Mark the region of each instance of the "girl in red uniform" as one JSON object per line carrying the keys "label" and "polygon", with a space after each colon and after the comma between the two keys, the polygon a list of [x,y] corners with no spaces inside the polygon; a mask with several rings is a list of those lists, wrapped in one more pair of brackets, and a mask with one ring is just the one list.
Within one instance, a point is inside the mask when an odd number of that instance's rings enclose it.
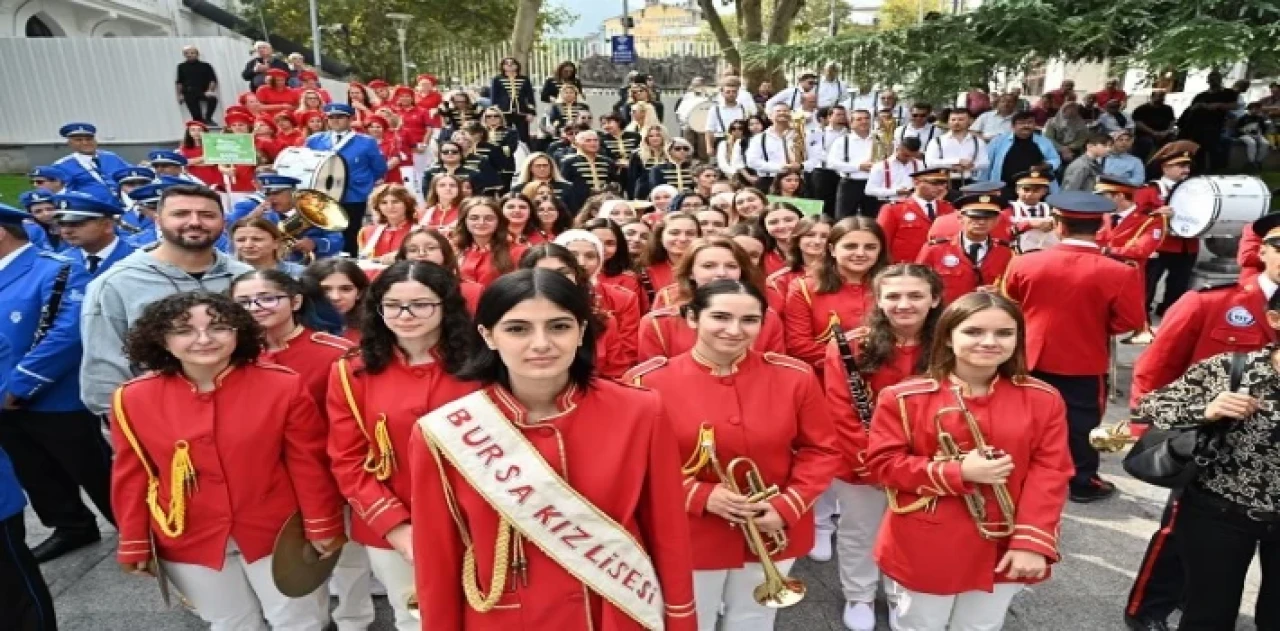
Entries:
{"label": "girl in red uniform", "polygon": [[522,194],[518,192],[510,192],[501,199],[501,211],[507,222],[509,235],[512,242],[524,246],[536,245],[547,241],[536,225],[531,219],[533,215],[533,202]]}
{"label": "girl in red uniform", "polygon": [[405,145],[399,135],[391,130],[391,126],[387,119],[381,116],[371,116],[366,125],[365,130],[378,144],[387,163],[387,170],[384,179],[387,183],[402,184],[404,180],[400,167],[412,164],[412,156],[404,149]]}
{"label": "girl in red uniform", "polygon": [[544,241],[549,241],[572,227],[572,217],[564,203],[551,193],[541,196],[533,197],[529,196],[529,188],[527,185],[522,192],[525,196],[534,201],[536,208],[536,221],[537,229]]}
{"label": "girl in red uniform", "polygon": [[650,238],[645,259],[647,271],[655,289],[660,291],[676,281],[674,270],[688,250],[693,240],[702,236],[700,227],[695,217],[687,213],[676,212],[665,215],[655,226],[653,234]]}
{"label": "girl in red uniform", "polygon": [[[904,588],[897,607],[899,628],[928,631],[950,629],[1000,629],[1012,598],[1026,586],[1049,577],[1049,565],[1060,559],[1057,538],[1073,466],[1068,450],[1065,404],[1054,388],[1026,375],[1024,322],[1017,305],[1000,295],[978,292],[960,298],[943,311],[933,338],[926,378],[909,380],[882,390],[877,397],[867,454],[867,469],[889,495],[890,514],[884,519],[874,550],[880,569]],[[958,454],[942,454],[940,431],[953,437]],[[982,525],[971,513],[964,496],[986,508]],[[995,484],[1007,489],[1011,506],[1002,509],[995,497]],[[980,452],[973,425],[993,452]]]}
{"label": "girl in red uniform", "polygon": [[795,279],[812,275],[820,266],[826,252],[827,241],[833,224],[830,219],[823,215],[815,217],[804,218],[797,223],[792,232],[790,243],[785,251],[786,261],[784,267],[766,275],[766,288],[771,307],[781,311],[790,286]]}
{"label": "girl in red uniform", "polygon": [[203,137],[208,131],[208,127],[200,121],[189,121],[186,125],[182,143],[178,148],[178,152],[188,159],[187,173],[202,182],[211,187],[221,183],[221,173],[216,165],[209,165],[204,163],[203,154]]}
{"label": "girl in red uniform", "polygon": [[458,281],[460,290],[469,311],[473,313],[484,288],[478,283],[460,278],[457,258],[449,241],[442,233],[432,228],[414,227],[404,241],[396,256],[396,261],[430,262],[441,266],[450,271]]}
{"label": "girl in red uniform", "polygon": [[266,113],[262,103],[253,92],[244,92],[239,95],[238,100],[240,106],[251,118],[256,118]]}
{"label": "girl in red uniform", "polygon": [[[696,337],[685,321],[684,309],[698,287],[716,280],[729,279],[742,281],[761,289],[763,295],[761,274],[758,268],[752,265],[745,252],[731,240],[723,237],[696,240],[691,247],[688,255],[677,270],[678,284],[669,305],[658,305],[655,300],[655,308],[641,319],[637,358],[642,361],[658,356],[675,357],[693,347]],[[776,313],[769,310],[764,314],[763,328],[754,345],[756,351],[782,353],[784,349],[782,320]]]}
{"label": "girl in red uniform", "polygon": [[[699,286],[685,310],[686,326],[695,327],[697,340],[691,351],[669,358],[656,358],[637,367],[624,378],[659,393],[684,459],[685,495],[683,503],[694,548],[694,579],[698,629],[713,631],[720,616],[722,628],[737,631],[772,631],[776,609],[756,604],[752,589],[764,582],[764,570],[738,527],[749,517],[764,535],[784,532],[789,540],[787,547],[770,554],[781,573],[787,574],[796,559],[812,547],[813,515],[808,509],[840,468],[841,460],[822,390],[811,368],[793,358],[750,350],[763,328],[768,306],[758,286],[733,280],[720,280]],[[742,471],[728,465],[740,456],[753,460],[765,485],[776,485],[780,493],[768,500],[752,502]],[[737,493],[720,476],[722,471],[733,478]]]}
{"label": "girl in red uniform", "polygon": [[784,202],[771,204],[765,212],[756,219],[765,232],[766,244],[766,251],[763,262],[764,273],[766,277],[787,266],[787,254],[796,225],[805,217],[795,206]]}
{"label": "girl in red uniform", "polygon": [[[439,405],[476,389],[454,378],[477,339],[454,275],[441,266],[419,262],[398,262],[381,273],[370,289],[364,308],[363,331],[358,354],[338,361],[327,374],[329,431],[328,448],[333,476],[353,509],[352,539],[366,547],[373,573],[386,587],[398,631],[419,630],[420,626],[409,606],[414,597],[413,570],[414,557],[408,445],[416,420]],[[444,513],[433,516],[438,520],[447,519]]]}
{"label": "girl in red uniform", "polygon": [[[849,360],[835,339],[827,345],[823,377],[826,398],[836,430],[837,442],[845,462],[830,491],[842,509],[836,533],[841,586],[845,602],[843,620],[846,628],[855,631],[874,631],[876,624],[874,604],[881,575],[871,552],[887,505],[885,495],[869,476],[865,463],[870,412],[877,392],[925,371],[933,332],[941,312],[942,281],[930,268],[914,264],[893,264],[876,274],[873,284],[877,303],[863,326],[845,332],[847,347],[854,369],[861,378],[866,401],[855,404],[849,381]],[[831,521],[817,524],[815,548],[810,557],[825,561],[831,557]],[[890,597],[890,616],[895,616],[896,587],[885,579],[885,593]],[[856,405],[867,405],[866,418]]]}
{"label": "girl in red uniform", "polygon": [[785,305],[786,342],[788,354],[808,363],[820,372],[826,344],[831,338],[833,326],[838,325],[847,331],[857,327],[875,304],[870,284],[873,276],[889,262],[881,229],[874,220],[858,217],[848,217],[837,222],[830,232],[822,261],[813,278],[797,279],[789,289]]}
{"label": "girl in red uniform", "polygon": [[273,120],[277,126],[276,139],[281,149],[291,147],[299,147],[303,146],[306,136],[305,131],[297,127],[296,119],[294,114],[290,112],[280,112],[274,115]]}
{"label": "girl in red uniform", "polygon": [[[753,266],[760,270],[763,276],[763,259],[765,252],[765,238],[764,231],[753,222],[736,223],[726,231],[727,235],[746,252]],[[781,300],[779,304],[785,302],[785,293]]]}
{"label": "girl in red uniform", "polygon": [[407,147],[416,147],[426,141],[428,126],[426,110],[420,108],[415,102],[414,94],[411,88],[401,86],[394,91],[392,109],[400,119],[399,137]]}
{"label": "girl in red uniform", "polygon": [[[257,165],[218,165],[216,168],[218,172],[216,178],[209,182],[210,186],[226,192],[243,193],[251,193],[256,191],[255,170]],[[253,118],[247,114],[237,112],[228,114],[224,118],[227,132],[241,134],[253,134]]]}
{"label": "girl in red uniform", "polygon": [[591,233],[601,242],[604,252],[599,274],[595,277],[599,283],[620,287],[629,291],[636,296],[641,315],[648,312],[650,307],[649,298],[642,286],[639,276],[631,268],[631,259],[624,234],[618,224],[609,219],[597,218],[584,223],[582,229]]}
{"label": "girl in red uniform", "polygon": [[269,114],[256,120],[253,127],[254,144],[257,151],[259,164],[272,164],[282,148],[276,137],[277,127]]}
{"label": "girl in red uniform", "polygon": [[250,315],[224,295],[185,291],[149,304],[127,335],[126,352],[131,362],[152,371],[121,386],[115,393],[110,424],[116,453],[112,479],[112,505],[120,533],[117,559],[128,573],[150,575],[153,555],[199,616],[216,631],[263,628],[263,617],[274,628],[320,629],[328,622],[328,613],[317,597],[289,598],[278,592],[271,577],[272,549],[282,525],[300,511],[306,536],[323,556],[336,553],[345,541],[340,495],[329,472],[325,449],[327,427],[301,377],[284,367],[256,363],[262,349],[261,330]]}
{"label": "girl in red uniform", "polygon": [[273,68],[267,71],[267,78],[265,83],[257,88],[254,93],[265,112],[271,113],[294,110],[298,107],[300,95],[299,91],[287,86],[289,75],[288,71]]}
{"label": "girl in red uniform", "polygon": [[368,276],[355,262],[347,258],[333,257],[321,259],[307,267],[303,275],[304,282],[320,287],[329,301],[343,318],[344,327],[340,335],[350,341],[359,343],[362,311],[359,307],[370,283]]}
{"label": "girl in red uniform", "polygon": [[769,202],[765,194],[756,189],[748,187],[737,191],[734,200],[734,209],[738,215],[737,223],[755,221],[765,210],[769,206]]}
{"label": "girl in red uniform", "polygon": [[434,110],[439,108],[443,97],[437,89],[437,81],[434,76],[427,74],[423,74],[416,77],[415,98],[417,105],[430,113],[434,114]]}
{"label": "girl in red uniform", "polygon": [[[589,629],[632,631],[663,626],[670,631],[695,630],[688,531],[671,527],[670,518],[682,511],[683,499],[675,440],[656,394],[595,377],[595,325],[588,295],[560,274],[533,268],[499,278],[483,295],[475,320],[484,342],[470,357],[460,376],[479,380],[485,387],[420,419],[410,443],[413,490],[412,514],[414,554],[425,561],[414,565],[422,617],[431,627],[456,631],[585,631]],[[497,457],[491,464],[510,475],[483,474],[462,435]],[[527,497],[527,511],[512,500]]]}
{"label": "girl in red uniform", "polygon": [[347,99],[347,103],[356,110],[356,120],[361,122],[369,116],[373,115],[373,108],[372,104],[374,99],[370,94],[369,90],[362,84],[358,83],[351,83],[348,88]]}
{"label": "girl in red uniform", "polygon": [[508,237],[507,221],[493,199],[485,197],[468,198],[462,205],[460,216],[452,235],[454,247],[459,254],[461,277],[487,286],[500,276],[515,269],[516,263],[525,250],[524,246],[512,243]]}
{"label": "girl in red uniform", "polygon": [[[596,295],[600,297],[599,307],[607,311],[617,322],[620,339],[620,357],[610,359],[622,368],[617,375],[635,365],[639,321],[644,312],[640,295],[625,286],[602,282],[604,264],[612,254],[616,256],[616,251],[610,252],[610,246],[596,233],[604,231],[571,230],[555,238],[555,243],[568,249],[584,269]],[[608,234],[609,241],[616,239],[614,235]]]}
{"label": "girl in red uniform", "polygon": [[358,235],[359,258],[372,260],[384,265],[389,265],[395,261],[396,254],[411,228],[417,223],[416,200],[405,187],[395,184],[382,184],[375,188],[370,196],[369,207],[372,211],[373,223],[362,228]]}
{"label": "girl in red uniform", "polygon": [[325,131],[325,121],[321,112],[306,112],[299,115],[299,122],[303,130],[304,139],[313,134]]}
{"label": "girl in red uniform", "polygon": [[452,232],[457,222],[462,200],[461,191],[461,182],[455,175],[441,174],[432,178],[426,200],[427,209],[423,214],[419,224],[425,227],[435,228],[447,233]]}

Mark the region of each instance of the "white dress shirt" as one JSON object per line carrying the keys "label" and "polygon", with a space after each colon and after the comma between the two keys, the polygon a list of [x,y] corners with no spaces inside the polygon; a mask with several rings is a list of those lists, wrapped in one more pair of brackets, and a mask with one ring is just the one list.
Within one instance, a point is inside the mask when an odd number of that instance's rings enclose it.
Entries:
{"label": "white dress shirt", "polygon": [[817,89],[818,93],[818,103],[819,107],[830,107],[835,105],[843,99],[846,93],[847,84],[845,84],[837,78],[835,81],[828,81],[824,79],[819,81]]}
{"label": "white dress shirt", "polygon": [[746,108],[736,102],[731,106],[724,104],[724,96],[716,97],[712,108],[707,115],[706,133],[712,134],[718,138],[723,137],[732,123],[749,116]]}
{"label": "white dress shirt", "polygon": [[987,165],[989,161],[986,150],[986,143],[974,133],[967,133],[958,138],[953,133],[949,132],[936,138],[926,146],[925,161],[929,167],[955,167],[961,159],[970,159],[974,164],[963,174],[956,172],[952,172],[952,178],[974,177],[976,173],[981,172]]}
{"label": "white dress shirt", "polygon": [[[980,265],[990,250],[990,240],[989,238],[980,243],[975,244],[979,246],[976,261],[972,261],[974,265]],[[967,257],[972,245],[976,243],[970,240],[961,233],[960,244]]]}
{"label": "white dress shirt", "polygon": [[1017,238],[1019,251],[1024,253],[1048,248],[1058,243],[1059,239],[1053,231],[1043,231],[1027,228],[1030,219],[1043,219],[1051,217],[1051,211],[1049,205],[1042,201],[1034,206],[1030,206],[1018,200],[1010,201],[1011,213],[1011,222],[1019,231]]}
{"label": "white dress shirt", "polygon": [[865,162],[869,162],[875,145],[875,137],[869,133],[865,136],[860,136],[856,133],[850,133],[833,143],[828,154],[826,163],[827,167],[839,173],[843,177],[851,179],[864,180],[868,179],[870,172],[861,170],[860,165]]}
{"label": "white dress shirt", "polygon": [[899,190],[912,188],[912,181],[911,174],[924,168],[924,163],[917,159],[912,159],[904,163],[892,157],[875,163],[868,174],[865,194],[887,201],[891,201],[900,198]]}
{"label": "white dress shirt", "polygon": [[[92,254],[99,257],[99,264],[106,260],[113,252],[116,248],[120,240],[119,238],[113,238],[111,243],[98,252]],[[82,248],[75,248],[82,255],[83,261],[87,270],[88,264],[88,258],[91,254]]]}
{"label": "white dress shirt", "polygon": [[766,103],[767,108],[771,110],[773,106],[779,103],[786,103],[793,111],[801,106],[803,92],[798,86],[794,86],[783,89],[771,97]]}
{"label": "white dress shirt", "polygon": [[745,164],[759,175],[771,177],[776,175],[788,164],[792,162],[790,145],[794,132],[790,130],[784,135],[778,135],[775,129],[771,127],[765,131],[752,137],[749,142],[745,158]]}
{"label": "white dress shirt", "polygon": [[740,140],[728,139],[722,139],[718,143],[716,155],[716,164],[719,170],[727,177],[731,176],[745,167],[744,153],[740,145]]}
{"label": "white dress shirt", "polygon": [[1003,133],[1012,131],[1011,117],[1017,112],[1011,112],[1007,115],[1001,115],[995,110],[989,110],[979,116],[970,131],[979,134],[985,140],[989,140]]}
{"label": "white dress shirt", "polygon": [[900,145],[905,138],[916,138],[920,140],[921,145],[921,149],[926,149],[932,140],[943,133],[936,125],[926,122],[921,128],[913,127],[909,124],[899,126],[894,133],[894,142],[895,148]]}

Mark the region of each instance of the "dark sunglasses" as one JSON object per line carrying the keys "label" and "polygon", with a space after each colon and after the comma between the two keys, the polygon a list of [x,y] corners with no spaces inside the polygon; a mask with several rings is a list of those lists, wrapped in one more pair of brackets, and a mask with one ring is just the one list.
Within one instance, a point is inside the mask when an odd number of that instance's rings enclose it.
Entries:
{"label": "dark sunglasses", "polygon": [[684,146],[673,146],[672,148],[671,146],[671,151],[690,151],[691,149],[690,147]]}
{"label": "dark sunglasses", "polygon": [[453,149],[448,149],[442,150],[440,152],[441,155],[456,155],[460,154],[460,151]]}

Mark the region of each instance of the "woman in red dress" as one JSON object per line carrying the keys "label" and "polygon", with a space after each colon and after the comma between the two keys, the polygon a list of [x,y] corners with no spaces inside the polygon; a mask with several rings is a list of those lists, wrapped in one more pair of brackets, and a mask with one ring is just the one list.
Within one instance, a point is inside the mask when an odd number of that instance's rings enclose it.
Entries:
{"label": "woman in red dress", "polygon": [[826,346],[836,325],[848,331],[860,326],[875,304],[870,282],[877,272],[888,264],[888,253],[880,227],[874,220],[862,217],[848,217],[837,222],[830,232],[822,261],[814,276],[796,279],[789,288],[784,308],[787,353],[810,364],[820,375]]}
{"label": "woman in red dress", "polygon": [[399,131],[400,139],[406,147],[415,148],[425,142],[428,129],[427,115],[425,111],[416,104],[413,89],[402,85],[393,92],[393,102],[390,107],[401,120]]}
{"label": "woman in red dress", "polygon": [[786,265],[781,269],[766,275],[767,296],[771,306],[780,311],[782,310],[788,290],[795,279],[812,275],[821,264],[825,254],[832,223],[830,219],[823,215],[802,219],[794,228],[789,245],[786,250]]}
{"label": "woman in red dress", "polygon": [[[685,308],[697,287],[718,280],[738,280],[758,287],[763,295],[763,281],[759,269],[752,265],[744,251],[725,236],[695,240],[686,258],[677,269],[677,280],[668,305],[660,306],[655,302],[653,310],[642,317],[638,347],[638,358],[641,362],[657,356],[674,357],[692,348],[696,338],[685,319]],[[783,337],[783,324],[780,316],[768,309],[764,314],[763,327],[753,346],[757,351],[782,353],[785,349]]]}
{"label": "woman in red dress", "polygon": [[363,122],[364,119],[373,114],[373,104],[374,98],[363,84],[353,82],[348,86],[347,99],[347,103],[356,110],[356,121]]}
{"label": "woman in red dress", "polygon": [[468,198],[462,205],[460,216],[452,235],[455,251],[459,253],[461,277],[476,282],[486,287],[500,276],[514,270],[526,247],[511,242],[506,220],[495,200],[485,197]]}
{"label": "woman in red dress", "polygon": [[470,313],[474,312],[484,288],[479,283],[461,278],[456,255],[448,239],[436,229],[415,226],[401,245],[396,257],[396,261],[410,261],[434,263],[450,271],[458,280],[460,290]]}
{"label": "woman in red dress", "polygon": [[432,178],[425,202],[427,207],[420,221],[420,225],[438,229],[447,234],[452,232],[457,223],[463,199],[461,189],[461,180],[454,175],[442,174]]}
{"label": "woman in red dress", "polygon": [[203,157],[203,137],[208,131],[207,125],[199,121],[190,121],[186,123],[183,140],[177,151],[188,160],[187,173],[207,185],[212,187],[221,183],[222,175],[217,166],[205,164]]}
{"label": "woman in red dress", "polygon": [[767,210],[756,219],[765,232],[766,242],[766,251],[763,261],[763,271],[767,277],[787,266],[787,256],[793,231],[804,216],[795,206],[784,202],[770,204]]}
{"label": "woman in red dress", "polygon": [[[256,118],[266,113],[267,110],[263,107],[263,104],[258,98],[254,92],[244,92],[239,95],[238,102],[241,108],[253,118]],[[231,108],[228,108],[229,115]]]}
{"label": "woman in red dress", "polygon": [[[880,528],[874,551],[878,567],[903,588],[897,607],[900,628],[935,630],[950,628],[1001,628],[1011,600],[1028,585],[1048,579],[1051,564],[1059,561],[1058,535],[1073,467],[1068,448],[1065,403],[1055,388],[1026,375],[1024,319],[1016,304],[995,293],[975,292],[959,298],[943,311],[933,339],[926,378],[908,380],[882,390],[877,396],[866,459],[870,476],[888,492],[890,510]],[[951,449],[943,448],[940,433],[950,434]]]}
{"label": "woman in red dress", "polygon": [[531,200],[518,192],[512,192],[504,196],[501,201],[501,211],[507,222],[510,237],[513,242],[520,245],[528,246],[537,245],[548,241],[532,219],[533,213],[533,204]]}
{"label": "woman in red dress", "polygon": [[343,325],[341,336],[355,343],[359,343],[362,312],[361,305],[370,283],[369,277],[359,265],[349,258],[341,257],[322,258],[307,267],[303,275],[303,281],[310,286],[319,287],[329,301],[342,317]]}
{"label": "woman in red dress", "polygon": [[[676,446],[657,395],[595,376],[596,340],[593,308],[584,292],[558,273],[523,269],[500,279],[486,290],[475,319],[484,342],[470,358],[459,377],[480,380],[484,389],[437,410],[421,420],[410,442],[414,538],[416,584],[423,617],[432,627],[454,631],[528,631],[601,629],[624,631],[659,628],[678,631],[695,630],[688,530],[671,527],[670,518],[684,509]],[[503,454],[494,466],[519,468],[512,493],[475,470],[459,439],[463,431]],[[558,544],[540,518],[513,514],[504,498],[526,493],[551,511],[542,513],[554,530],[566,529],[577,549]],[[622,558],[627,565],[618,579],[610,578],[609,567]]]}
{"label": "woman in red dress", "polygon": [[253,132],[254,136],[254,144],[259,156],[259,164],[272,164],[283,147],[276,136],[277,128],[270,116],[265,116],[256,120]]}
{"label": "woman in red dress", "polygon": [[676,212],[665,215],[654,227],[653,234],[650,238],[645,258],[646,268],[654,289],[660,291],[675,282],[674,270],[688,250],[693,240],[702,236],[700,227],[695,217],[687,213]]}
{"label": "woman in red dress", "polygon": [[387,119],[376,115],[370,117],[365,126],[365,132],[377,142],[387,163],[387,171],[383,180],[388,183],[399,184],[404,183],[401,167],[412,164],[412,159],[409,153],[404,150],[400,135],[390,130],[391,126]]}
{"label": "woman in red dress", "polygon": [[320,133],[326,130],[324,117],[322,113],[314,112],[305,112],[299,115],[299,123],[303,131],[304,140],[311,135],[316,133]]}
{"label": "woman in red dress", "polygon": [[415,86],[415,98],[417,105],[430,114],[434,115],[435,111],[439,108],[442,102],[442,96],[437,89],[438,82],[434,76],[429,74],[421,74],[416,77]]}
{"label": "woman in red dress", "polygon": [[284,70],[273,68],[267,71],[267,78],[265,83],[257,88],[254,93],[265,112],[272,113],[283,111],[291,111],[297,108],[299,104],[300,92],[288,86],[289,73]]}
{"label": "woman in red dress", "polygon": [[389,265],[395,262],[396,254],[411,228],[417,223],[416,200],[405,187],[395,184],[382,184],[374,188],[370,196],[369,206],[374,222],[361,228],[358,234],[358,258],[373,261],[383,265]]}
{"label": "woman in red dress", "polygon": [[303,146],[307,135],[304,130],[298,127],[295,113],[289,112],[280,112],[275,115],[273,119],[277,126],[276,139],[281,148],[295,147],[299,147]]}
{"label": "woman in red dress", "polygon": [[[933,333],[941,312],[942,283],[936,273],[924,266],[913,264],[893,264],[876,274],[873,284],[877,303],[863,327],[845,331],[845,348],[834,340],[827,345],[823,374],[825,395],[836,429],[837,443],[846,461],[828,493],[817,503],[832,512],[837,502],[842,516],[834,529],[839,553],[839,573],[845,604],[843,618],[848,629],[875,629],[874,601],[882,578],[872,553],[887,504],[885,495],[866,469],[866,449],[875,393],[925,372]],[[832,520],[817,523],[813,559],[831,559]],[[860,376],[865,400],[854,402],[849,379],[851,369]],[[896,615],[897,588],[890,579],[884,579],[884,589],[890,603],[891,621]]]}
{"label": "woman in red dress", "polygon": [[618,224],[606,218],[596,218],[585,223],[581,229],[589,232],[599,239],[603,247],[603,260],[597,279],[601,283],[620,287],[636,295],[641,315],[648,312],[650,307],[650,300],[641,283],[639,276],[631,268],[631,258],[627,248],[626,240]]}

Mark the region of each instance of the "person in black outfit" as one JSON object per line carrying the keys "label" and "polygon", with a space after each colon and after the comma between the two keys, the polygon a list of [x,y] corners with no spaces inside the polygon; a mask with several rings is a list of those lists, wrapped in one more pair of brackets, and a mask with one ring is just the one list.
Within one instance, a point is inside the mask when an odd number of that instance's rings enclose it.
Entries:
{"label": "person in black outfit", "polygon": [[274,56],[272,47],[270,43],[260,41],[255,43],[254,49],[255,54],[246,64],[241,75],[244,80],[249,82],[249,90],[254,91],[260,86],[265,84],[267,79],[267,71],[273,68],[289,72],[291,68],[285,61]]}
{"label": "person in black outfit", "polygon": [[1173,125],[1177,117],[1172,108],[1165,103],[1165,90],[1153,90],[1149,102],[1143,104],[1134,109],[1132,116],[1135,126],[1135,141],[1131,153],[1145,162],[1153,152],[1174,139]]}
{"label": "person in black outfit", "polygon": [[213,116],[218,106],[216,73],[212,65],[199,59],[199,50],[194,46],[189,45],[182,48],[185,61],[177,65],[176,84],[178,102],[186,104],[192,120],[212,124]]}
{"label": "person in black outfit", "polygon": [[1193,174],[1204,174],[1213,172],[1226,166],[1228,158],[1229,143],[1222,138],[1229,114],[1237,107],[1238,93],[1223,86],[1221,73],[1215,71],[1208,75],[1209,89],[1196,95],[1189,106],[1183,113],[1178,122],[1180,138],[1196,142],[1202,149],[1196,156],[1193,165]]}
{"label": "person in black outfit", "polygon": [[577,67],[573,62],[565,61],[557,65],[554,75],[546,80],[540,94],[540,100],[544,103],[555,103],[559,95],[560,89],[565,85],[574,85],[582,94],[582,85],[577,75]]}
{"label": "person in black outfit", "polygon": [[10,628],[31,631],[56,631],[57,627],[52,598],[37,562],[25,541],[24,507],[26,503],[22,488],[4,451],[0,449],[0,593],[5,594],[0,600],[0,617]]}
{"label": "person in black outfit", "polygon": [[1028,171],[1032,168],[1046,162],[1047,158],[1036,143],[1034,137],[1036,132],[1035,115],[1028,111],[1014,113],[1010,119],[1013,135],[1013,141],[1005,156],[999,173],[995,179],[1006,183],[1002,191],[1005,200],[1018,200],[1016,183],[1017,179],[1016,175]]}

